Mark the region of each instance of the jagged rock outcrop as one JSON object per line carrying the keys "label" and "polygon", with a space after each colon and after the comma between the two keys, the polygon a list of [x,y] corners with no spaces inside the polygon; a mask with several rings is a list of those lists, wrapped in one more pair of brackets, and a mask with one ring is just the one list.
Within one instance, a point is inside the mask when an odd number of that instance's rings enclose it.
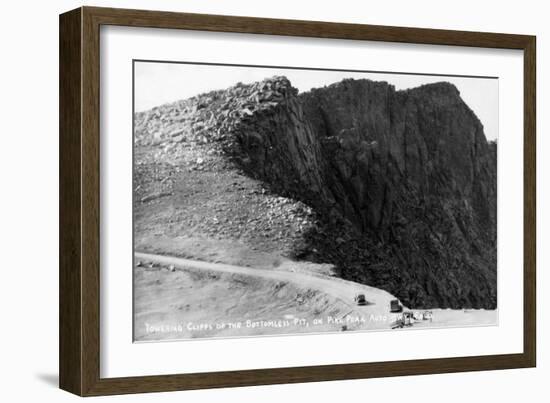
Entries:
{"label": "jagged rock outcrop", "polygon": [[[282,76],[251,85],[238,85],[227,90],[216,92],[188,102],[186,119],[196,119],[189,133],[163,123],[164,132],[183,142],[197,137],[234,163],[249,176],[264,181],[274,193],[299,200],[313,208],[318,218],[294,245],[293,255],[298,258],[336,264],[342,277],[376,286],[390,291],[411,307],[496,308],[496,144],[487,142],[480,121],[464,102],[454,85],[442,82],[400,92],[387,83],[351,79],[301,94]],[[177,141],[164,149],[171,156],[177,155]],[[174,117],[184,108],[174,105]]]}

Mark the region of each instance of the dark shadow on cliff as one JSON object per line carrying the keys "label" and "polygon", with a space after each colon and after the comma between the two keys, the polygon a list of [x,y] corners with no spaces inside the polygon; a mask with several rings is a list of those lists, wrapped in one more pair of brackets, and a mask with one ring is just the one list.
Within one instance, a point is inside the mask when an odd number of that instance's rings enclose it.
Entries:
{"label": "dark shadow on cliff", "polygon": [[348,80],[299,95],[283,77],[280,85],[284,101],[244,121],[237,133],[238,147],[231,150],[235,161],[247,175],[264,181],[274,194],[294,198],[313,208],[317,215],[316,224],[307,230],[291,252],[294,258],[335,265],[342,278],[378,287],[390,292],[411,308],[496,308],[496,144],[486,142],[481,123],[461,98],[456,87],[448,83],[437,83],[399,92],[386,83],[363,80]]}

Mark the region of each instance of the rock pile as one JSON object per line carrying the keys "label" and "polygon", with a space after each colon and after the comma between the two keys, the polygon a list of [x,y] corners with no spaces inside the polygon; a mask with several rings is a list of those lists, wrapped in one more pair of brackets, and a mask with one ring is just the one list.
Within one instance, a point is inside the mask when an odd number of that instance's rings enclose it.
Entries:
{"label": "rock pile", "polygon": [[[231,148],[237,139],[235,132],[239,130],[242,124],[259,112],[267,110],[278,105],[290,96],[294,96],[298,93],[290,84],[287,78],[277,76],[251,84],[245,84],[239,83],[225,90],[211,92],[173,103],[160,106],[145,112],[136,113],[134,121],[135,134],[134,139],[136,147],[154,146],[156,151],[153,155],[156,160],[167,162],[179,162],[181,158],[188,157],[187,149],[208,144],[222,144],[225,149]],[[195,157],[196,166],[200,166],[205,162],[203,157]]]}

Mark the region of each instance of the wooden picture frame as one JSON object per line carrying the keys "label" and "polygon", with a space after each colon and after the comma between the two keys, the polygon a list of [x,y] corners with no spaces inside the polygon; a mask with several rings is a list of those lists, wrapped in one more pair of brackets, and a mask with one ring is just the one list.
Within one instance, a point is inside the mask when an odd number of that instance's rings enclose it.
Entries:
{"label": "wooden picture frame", "polygon": [[[535,143],[536,101],[536,42],[534,36],[320,22],[287,20],[87,7],[81,7],[60,16],[60,306],[60,388],[78,395],[86,396],[228,387],[320,381],[532,367],[536,366],[536,284],[535,280],[536,232],[536,147]],[[100,29],[102,25],[160,28],[360,40],[523,50],[524,54],[524,241],[523,294],[524,298],[523,353],[498,355],[282,368],[115,378],[100,378],[100,289],[99,266],[100,224],[99,119]]]}

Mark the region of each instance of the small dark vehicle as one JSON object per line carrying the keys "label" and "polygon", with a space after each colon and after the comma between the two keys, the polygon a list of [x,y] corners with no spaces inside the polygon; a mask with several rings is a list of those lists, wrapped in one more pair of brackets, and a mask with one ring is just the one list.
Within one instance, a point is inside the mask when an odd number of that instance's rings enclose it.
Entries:
{"label": "small dark vehicle", "polygon": [[403,307],[399,302],[399,300],[392,300],[390,303],[390,312],[394,313],[398,313],[403,311]]}
{"label": "small dark vehicle", "polygon": [[367,303],[367,302],[366,298],[364,294],[356,294],[354,300],[357,305],[366,305]]}

